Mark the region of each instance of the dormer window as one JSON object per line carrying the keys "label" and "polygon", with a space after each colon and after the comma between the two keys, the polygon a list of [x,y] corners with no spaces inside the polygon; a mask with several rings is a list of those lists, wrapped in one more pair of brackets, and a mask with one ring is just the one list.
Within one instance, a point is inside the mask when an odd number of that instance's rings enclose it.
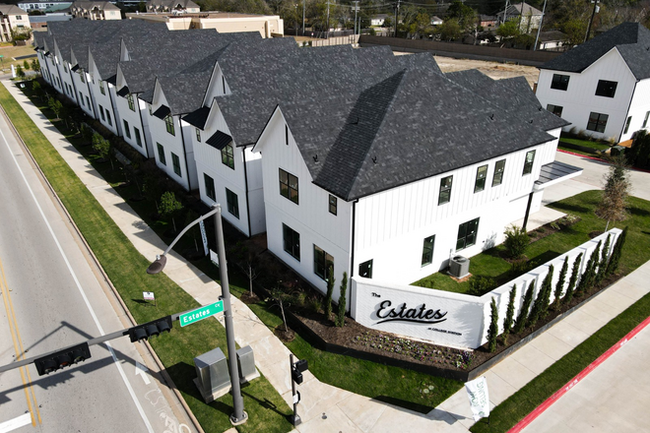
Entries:
{"label": "dormer window", "polygon": [[231,140],[227,145],[222,148],[221,151],[222,163],[230,168],[234,170],[234,153],[233,144]]}
{"label": "dormer window", "polygon": [[105,92],[104,82],[102,81],[100,81],[99,84],[100,91],[102,95],[103,95],[107,94]]}
{"label": "dormer window", "polygon": [[135,107],[133,95],[132,94],[128,94],[126,98],[128,103],[128,106],[131,111],[135,111]]}
{"label": "dormer window", "polygon": [[166,127],[167,132],[171,134],[171,135],[175,135],[175,129],[172,115],[168,114],[164,119]]}

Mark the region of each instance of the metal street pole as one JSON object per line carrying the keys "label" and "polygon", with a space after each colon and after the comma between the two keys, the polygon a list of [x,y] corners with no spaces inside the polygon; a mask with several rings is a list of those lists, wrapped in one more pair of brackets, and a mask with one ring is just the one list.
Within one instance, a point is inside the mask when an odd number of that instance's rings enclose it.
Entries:
{"label": "metal street pole", "polygon": [[539,22],[538,29],[534,46],[533,47],[533,51],[535,51],[537,47],[539,40],[541,30],[545,13],[545,9],[547,4],[547,0],[545,0],[543,6],[542,15]]}
{"label": "metal street pole", "polygon": [[236,350],[234,334],[234,327],[227,269],[227,265],[221,215],[221,204],[215,204],[216,212],[214,216],[216,241],[222,291],[222,298],[224,305],[224,313],[227,344],[231,381],[234,411],[230,418],[231,421],[235,426],[246,422],[248,416],[244,410],[243,399],[241,393],[239,369],[236,357]]}
{"label": "metal street pole", "polygon": [[304,36],[305,32],[305,4],[306,0],[302,0],[303,5],[302,22],[302,36]]}
{"label": "metal street pole", "polygon": [[[292,385],[293,413],[291,421],[294,426],[301,424],[301,419],[298,413],[297,408],[298,404],[298,400],[296,397],[296,384],[292,377],[291,381]],[[293,354],[290,354],[290,372],[292,372],[294,367],[294,358]]]}
{"label": "metal street pole", "polygon": [[238,365],[236,357],[236,350],[234,334],[234,328],[227,270],[227,264],[221,216],[221,205],[216,203],[210,211],[192,222],[183,229],[160,256],[157,256],[155,261],[147,268],[147,273],[152,274],[156,274],[162,271],[167,261],[166,255],[184,234],[192,227],[210,216],[214,215],[216,244],[219,263],[221,285],[222,289],[222,295],[221,300],[223,301],[227,347],[229,362],[229,368],[231,379],[231,389],[234,411],[230,418],[231,424],[236,425],[245,423],[248,416],[244,410],[243,399],[241,394],[240,377]]}
{"label": "metal street pole", "polygon": [[588,41],[592,25],[595,15],[599,10],[599,6],[598,5],[600,2],[600,0],[593,0],[590,2],[594,3],[594,8],[588,26],[587,32],[585,37],[584,42]]}
{"label": "metal street pole", "polygon": [[354,30],[354,35],[358,34],[357,33],[357,14],[359,1],[354,1],[355,5],[354,9],[355,13]]}

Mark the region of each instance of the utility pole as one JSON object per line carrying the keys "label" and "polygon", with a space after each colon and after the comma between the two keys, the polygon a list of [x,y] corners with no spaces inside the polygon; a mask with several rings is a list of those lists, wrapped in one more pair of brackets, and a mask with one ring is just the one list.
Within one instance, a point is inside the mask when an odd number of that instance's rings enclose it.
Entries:
{"label": "utility pole", "polygon": [[545,0],[543,6],[542,15],[539,22],[538,29],[534,46],[533,47],[533,51],[535,51],[538,45],[541,30],[545,13],[545,9],[547,4],[547,0]]}
{"label": "utility pole", "polygon": [[359,3],[359,1],[354,1],[355,4],[354,9],[355,13],[354,30],[354,35],[358,34],[357,33],[357,13],[359,9],[358,5]]}
{"label": "utility pole", "polygon": [[396,37],[397,31],[400,4],[401,0],[397,0],[397,2],[395,6],[395,14],[394,33],[394,37]]}
{"label": "utility pole", "polygon": [[303,5],[302,22],[302,36],[304,36],[305,32],[305,5],[306,0],[302,0]]}
{"label": "utility pole", "polygon": [[330,20],[330,4],[329,0],[327,2],[327,39],[329,39]]}
{"label": "utility pole", "polygon": [[599,12],[599,8],[598,4],[600,3],[600,0],[591,0],[591,3],[593,3],[594,7],[591,18],[589,22],[587,32],[585,37],[584,42],[587,42],[589,38],[590,33],[593,21],[595,17],[595,14]]}
{"label": "utility pole", "polygon": [[504,11],[502,24],[504,24],[506,22],[507,12],[509,2],[510,1],[506,0],[505,4],[505,8]]}

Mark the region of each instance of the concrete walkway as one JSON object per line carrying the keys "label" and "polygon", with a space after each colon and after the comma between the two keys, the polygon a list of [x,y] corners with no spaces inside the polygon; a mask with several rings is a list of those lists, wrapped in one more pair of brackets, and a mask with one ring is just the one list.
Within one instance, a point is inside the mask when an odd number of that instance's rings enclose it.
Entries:
{"label": "concrete walkway", "polygon": [[[302,433],[319,432],[392,432],[398,431],[465,432],[473,423],[466,392],[462,389],[430,413],[421,414],[351,393],[320,382],[308,371],[300,388],[302,399],[298,412],[304,422],[294,430]],[[646,282],[650,277],[650,263],[646,263],[643,267],[598,295],[583,307],[491,369],[486,373],[492,406],[500,403],[614,317],[650,290]],[[59,133],[13,84],[3,81],[7,88],[122,230],[138,251],[152,261],[167,245],[153,232]],[[291,407],[291,379],[288,367],[289,351],[244,303],[233,297],[233,313],[236,330],[236,341],[241,346],[249,345],[253,348],[257,367]],[[172,252],[164,272],[202,305],[216,301],[221,292],[219,285]],[[578,180],[571,180],[557,187],[575,192],[598,187]],[[537,223],[545,223],[557,218],[554,211],[544,208],[536,217]],[[579,161],[569,158],[569,163],[577,166]],[[548,215],[550,219],[544,220],[539,216]]]}

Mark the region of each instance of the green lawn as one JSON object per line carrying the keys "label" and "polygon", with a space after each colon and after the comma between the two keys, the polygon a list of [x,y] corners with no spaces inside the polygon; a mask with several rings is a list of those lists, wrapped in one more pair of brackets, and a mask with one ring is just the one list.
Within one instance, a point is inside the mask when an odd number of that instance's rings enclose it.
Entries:
{"label": "green lawn", "polygon": [[[589,240],[589,232],[605,229],[606,222],[595,216],[594,210],[601,196],[601,191],[588,191],[548,206],[571,215],[579,216],[581,220],[575,224],[530,244],[525,252],[530,261],[530,269],[536,267]],[[647,246],[648,239],[647,235],[650,224],[650,202],[632,197],[628,199],[630,216],[626,221],[609,225],[620,227],[629,226],[628,240],[621,261],[621,272],[627,273],[650,259],[650,250]],[[511,265],[502,258],[503,246],[500,245],[470,259],[470,274],[494,278],[497,285],[505,284],[517,275],[510,272]],[[426,287],[432,287],[436,289],[461,293],[467,293],[469,289],[469,282],[458,283],[444,272],[439,272],[414,283]]]}
{"label": "green lawn", "polygon": [[[43,171],[66,207],[137,322],[142,323],[170,314],[198,307],[198,303],[163,274],[152,276],[144,272],[150,261],[139,254],[121,231],[4,87],[0,85],[0,103],[8,114]],[[229,420],[232,409],[232,400],[228,395],[208,405],[204,404],[193,382],[195,375],[193,358],[218,346],[226,353],[225,330],[215,319],[208,319],[181,330],[177,322],[172,332],[150,340],[153,347],[193,412],[206,432],[222,432],[232,427]],[[245,409],[249,416],[248,422],[236,428],[243,432],[257,432],[261,431],[284,432],[289,431],[293,428],[286,418],[292,411],[263,376],[243,389]],[[141,303],[142,291],[152,291],[156,293],[157,307]]]}
{"label": "green lawn", "polygon": [[[560,137],[560,140],[558,146],[559,149],[582,154],[589,156],[599,156],[603,152],[611,148],[610,147],[609,143],[571,137],[564,135]],[[576,148],[577,145],[580,148]]]}

